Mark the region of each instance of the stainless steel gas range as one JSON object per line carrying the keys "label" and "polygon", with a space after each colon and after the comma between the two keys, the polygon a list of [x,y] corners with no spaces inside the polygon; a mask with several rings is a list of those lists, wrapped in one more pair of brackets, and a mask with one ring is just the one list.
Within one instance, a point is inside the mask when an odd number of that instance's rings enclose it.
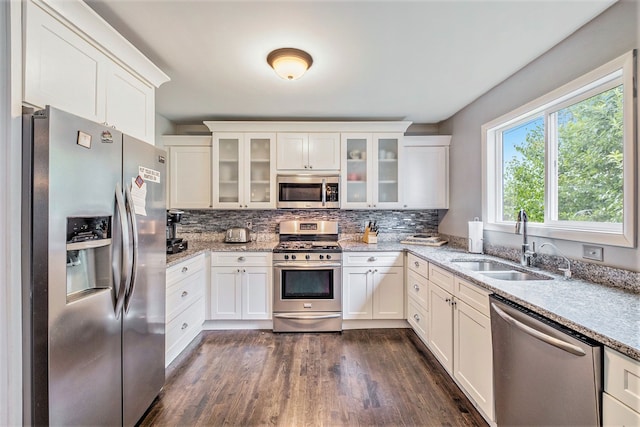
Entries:
{"label": "stainless steel gas range", "polygon": [[342,251],[338,243],[338,223],[333,221],[282,221],[280,225],[280,243],[274,250],[273,259],[274,279],[273,332],[333,332],[342,330]]}

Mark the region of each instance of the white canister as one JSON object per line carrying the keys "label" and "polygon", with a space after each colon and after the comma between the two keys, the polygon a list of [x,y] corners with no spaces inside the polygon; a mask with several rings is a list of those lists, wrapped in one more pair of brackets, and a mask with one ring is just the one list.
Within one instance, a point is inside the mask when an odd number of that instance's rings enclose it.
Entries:
{"label": "white canister", "polygon": [[468,249],[469,253],[483,253],[483,222],[477,217],[472,221],[468,221],[468,241],[469,245]]}

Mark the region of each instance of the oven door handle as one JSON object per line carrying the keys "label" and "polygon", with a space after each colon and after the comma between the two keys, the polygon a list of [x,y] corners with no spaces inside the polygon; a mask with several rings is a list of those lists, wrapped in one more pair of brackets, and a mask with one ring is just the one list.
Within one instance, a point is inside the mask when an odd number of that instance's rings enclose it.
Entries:
{"label": "oven door handle", "polygon": [[311,268],[315,269],[322,268],[333,268],[342,267],[342,264],[338,263],[296,263],[295,264],[279,263],[274,263],[272,267],[279,268],[285,268],[288,270],[306,270]]}
{"label": "oven door handle", "polygon": [[339,318],[341,317],[341,313],[315,315],[311,314],[287,313],[280,313],[272,315],[277,318],[290,319],[320,319]]}

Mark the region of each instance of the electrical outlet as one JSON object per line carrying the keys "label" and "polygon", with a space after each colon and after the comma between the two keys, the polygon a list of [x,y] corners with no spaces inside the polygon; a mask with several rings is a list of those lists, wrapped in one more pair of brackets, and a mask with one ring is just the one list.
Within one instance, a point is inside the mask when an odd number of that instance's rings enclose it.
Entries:
{"label": "electrical outlet", "polygon": [[247,228],[251,229],[252,227],[252,222],[250,221],[246,221],[245,224],[246,228]]}
{"label": "electrical outlet", "polygon": [[586,259],[589,259],[599,261],[603,261],[603,247],[590,245],[583,245],[583,253],[582,257]]}

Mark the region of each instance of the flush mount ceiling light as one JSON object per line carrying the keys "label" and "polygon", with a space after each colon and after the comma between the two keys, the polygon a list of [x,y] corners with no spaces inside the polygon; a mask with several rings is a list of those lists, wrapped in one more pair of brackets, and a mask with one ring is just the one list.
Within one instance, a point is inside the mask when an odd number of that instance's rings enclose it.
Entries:
{"label": "flush mount ceiling light", "polygon": [[271,51],[267,57],[267,61],[269,64],[280,77],[287,80],[295,80],[301,77],[313,63],[313,59],[307,52],[294,48],[282,48]]}

